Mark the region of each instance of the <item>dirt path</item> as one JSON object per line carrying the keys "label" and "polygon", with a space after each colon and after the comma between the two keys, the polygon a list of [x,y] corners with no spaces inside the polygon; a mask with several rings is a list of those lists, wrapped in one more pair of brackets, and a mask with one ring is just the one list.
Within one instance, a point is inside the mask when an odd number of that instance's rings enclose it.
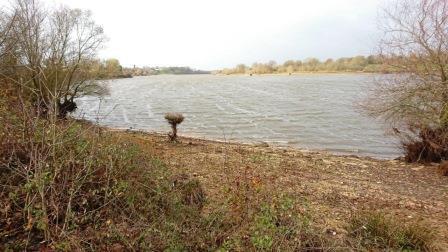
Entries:
{"label": "dirt path", "polygon": [[412,220],[422,220],[439,232],[441,241],[448,249],[448,177],[443,177],[437,174],[435,166],[410,165],[399,161],[385,161],[347,156],[339,156],[323,153],[307,152],[298,150],[237,144],[229,144],[197,139],[182,138],[180,143],[174,144],[168,143],[165,136],[153,134],[131,133],[123,133],[123,136],[139,143],[148,154],[158,156],[172,169],[180,173],[187,173],[200,179],[206,191],[209,201],[208,208],[220,203],[226,186],[237,177],[243,174],[253,181],[272,191],[290,193],[308,199],[316,213],[322,217],[322,222],[329,228],[343,233],[344,220],[348,219],[351,213],[357,210],[379,210]]}

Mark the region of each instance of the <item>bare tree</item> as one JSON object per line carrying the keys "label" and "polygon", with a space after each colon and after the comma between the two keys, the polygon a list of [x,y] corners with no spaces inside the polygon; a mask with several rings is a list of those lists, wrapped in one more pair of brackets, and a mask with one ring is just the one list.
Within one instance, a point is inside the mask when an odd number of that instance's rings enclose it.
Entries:
{"label": "bare tree", "polygon": [[427,147],[431,146],[438,150],[439,154],[447,151],[445,141],[438,141],[423,136],[430,132],[438,138],[446,138],[440,135],[448,125],[448,84],[447,80],[448,68],[448,0],[395,0],[391,5],[384,9],[382,19],[382,28],[384,36],[381,42],[381,53],[382,59],[391,69],[395,69],[396,74],[389,75],[381,77],[372,94],[364,106],[368,113],[373,116],[382,118],[391,123],[397,133],[404,138],[405,148],[409,143],[418,139],[423,142],[422,149],[416,150],[419,160]]}
{"label": "bare tree", "polygon": [[7,40],[11,38],[9,35],[11,31],[13,22],[14,22],[15,15],[8,17],[1,9],[0,12],[0,59],[4,57],[8,53],[9,53],[11,49],[11,45],[10,41]]}
{"label": "bare tree", "polygon": [[94,22],[90,12],[77,9],[72,9],[65,7],[47,10],[38,1],[30,0],[16,0],[12,10],[15,15],[11,35],[17,40],[15,44],[15,52],[18,63],[15,70],[20,73],[20,78],[15,80],[29,95],[37,105],[62,117],[77,108],[74,100],[77,96],[99,91],[95,81],[95,77],[88,67],[95,57],[98,50],[102,45],[105,39],[103,29]]}
{"label": "bare tree", "polygon": [[13,12],[10,16],[4,11],[0,9],[0,73],[5,72],[5,67],[11,63],[10,61],[12,57],[14,45],[16,40],[11,34],[11,33],[16,16]]}

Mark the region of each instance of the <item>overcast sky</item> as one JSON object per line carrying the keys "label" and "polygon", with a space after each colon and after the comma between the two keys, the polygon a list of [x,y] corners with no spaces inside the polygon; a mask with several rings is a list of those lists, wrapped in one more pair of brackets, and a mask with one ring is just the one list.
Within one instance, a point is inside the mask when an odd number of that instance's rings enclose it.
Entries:
{"label": "overcast sky", "polygon": [[379,36],[376,23],[378,10],[381,0],[226,0],[74,0],[44,0],[48,5],[63,4],[73,7],[92,10],[95,20],[104,27],[109,40],[99,55],[104,58],[113,57],[119,59],[123,66],[189,66],[196,68],[209,70],[226,67],[231,67],[239,63],[251,64],[255,62],[266,62],[272,59],[280,63],[288,59],[305,59],[309,57],[316,57],[321,59],[370,54],[375,52],[376,41]]}

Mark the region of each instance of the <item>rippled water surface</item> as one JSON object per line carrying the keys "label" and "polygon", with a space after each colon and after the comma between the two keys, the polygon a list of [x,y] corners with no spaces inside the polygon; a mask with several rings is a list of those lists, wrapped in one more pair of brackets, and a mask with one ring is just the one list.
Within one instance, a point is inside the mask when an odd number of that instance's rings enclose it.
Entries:
{"label": "rippled water surface", "polygon": [[362,97],[366,86],[373,84],[374,75],[334,74],[322,75],[256,76],[172,75],[164,75],[115,80],[109,82],[110,95],[100,99],[93,97],[84,97],[78,100],[78,116],[108,126],[118,128],[130,128],[151,131],[169,131],[169,127],[163,117],[166,111],[182,112],[186,118],[180,127],[180,134],[223,140],[224,139],[245,142],[265,142],[277,145],[285,145],[318,150],[327,150],[335,153],[365,155],[380,158],[393,158],[401,154],[394,139],[385,135],[383,125],[358,113],[353,104]]}

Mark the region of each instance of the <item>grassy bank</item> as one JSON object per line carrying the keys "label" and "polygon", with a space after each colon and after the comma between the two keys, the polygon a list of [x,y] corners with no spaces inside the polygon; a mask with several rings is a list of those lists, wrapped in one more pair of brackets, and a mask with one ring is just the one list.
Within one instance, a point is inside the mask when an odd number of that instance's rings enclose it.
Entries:
{"label": "grassy bank", "polygon": [[407,165],[397,161],[380,161],[364,158],[334,156],[329,154],[302,152],[297,150],[224,143],[182,137],[178,143],[169,142],[167,137],[162,135],[119,131],[112,131],[79,121],[42,119],[32,116],[32,112],[3,101],[0,112],[1,145],[0,182],[0,249],[6,251],[39,250],[89,250],[204,251],[330,251],[398,249],[433,251],[447,244],[447,221],[446,217],[448,197],[447,178],[437,176],[434,168]]}

